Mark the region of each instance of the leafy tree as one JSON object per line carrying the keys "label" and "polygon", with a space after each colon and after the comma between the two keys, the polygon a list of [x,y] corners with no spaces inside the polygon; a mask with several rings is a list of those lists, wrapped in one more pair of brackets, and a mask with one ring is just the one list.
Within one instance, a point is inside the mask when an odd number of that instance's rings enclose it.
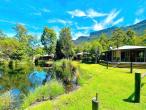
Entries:
{"label": "leafy tree", "polygon": [[0,46],[2,57],[5,59],[10,58],[12,54],[16,51],[17,51],[18,47],[21,46],[20,44],[16,39],[12,38],[5,38],[2,40],[0,40]]}
{"label": "leafy tree", "polygon": [[14,28],[15,32],[16,30],[16,35],[15,36],[19,41],[23,42],[27,42],[28,41],[27,34],[27,30],[25,26],[21,24],[17,24]]}
{"label": "leafy tree", "polygon": [[99,42],[102,46],[103,50],[108,50],[110,43],[109,45],[109,40],[106,34],[101,34],[101,36],[99,38]]}
{"label": "leafy tree", "polygon": [[133,45],[134,43],[134,39],[135,35],[136,35],[134,31],[130,29],[129,28],[126,32],[126,36],[124,40],[124,44]]}
{"label": "leafy tree", "polygon": [[34,53],[35,51],[35,55],[43,55],[45,53],[43,48],[41,47],[37,47],[36,49],[35,47]]}
{"label": "leafy tree", "polygon": [[52,29],[47,28],[49,27],[45,27],[42,35],[41,38],[42,45],[44,45],[44,47],[47,53],[50,54],[54,54],[55,53],[56,43],[57,39],[55,31]]}
{"label": "leafy tree", "polygon": [[144,35],[142,36],[143,38],[143,45],[146,45],[146,29],[144,32]]}
{"label": "leafy tree", "polygon": [[[16,30],[16,34],[15,36],[21,45],[20,47],[19,45],[19,47],[15,53],[13,53],[12,58],[16,58],[21,59],[25,57],[25,58],[28,57],[30,58],[33,57],[34,53],[35,55],[34,48],[37,43],[36,44],[36,40],[35,36],[31,35],[26,32],[28,32],[27,28],[23,25],[21,24],[17,24],[14,28],[15,32]],[[23,57],[21,56],[22,54],[23,56]]]}
{"label": "leafy tree", "polygon": [[59,40],[60,41],[58,41],[61,48],[61,52],[62,52],[64,57],[67,58],[71,57],[72,55],[73,57],[74,52],[73,48],[73,44],[71,34],[70,28],[66,27],[64,28],[60,31]]}
{"label": "leafy tree", "polygon": [[60,59],[64,57],[64,56],[61,50],[61,45],[59,41],[60,40],[57,40],[56,47],[56,59]]}
{"label": "leafy tree", "polygon": [[122,45],[124,40],[126,36],[124,31],[119,28],[118,28],[114,30],[112,34],[112,39],[110,40],[113,40],[114,44],[117,48]]}

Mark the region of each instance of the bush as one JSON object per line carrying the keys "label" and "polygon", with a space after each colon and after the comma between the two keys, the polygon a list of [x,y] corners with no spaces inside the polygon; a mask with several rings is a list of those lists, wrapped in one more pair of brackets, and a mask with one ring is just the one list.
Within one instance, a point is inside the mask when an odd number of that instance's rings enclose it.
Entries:
{"label": "bush", "polygon": [[8,92],[4,93],[4,94],[0,96],[0,110],[3,110],[10,109],[11,103],[12,102],[10,92]]}
{"label": "bush", "polygon": [[72,80],[74,76],[76,76],[77,71],[77,67],[74,65],[73,64],[70,60],[63,59],[65,60],[61,60],[60,62],[55,63],[53,67],[55,74],[55,76],[59,79],[64,80],[62,81],[66,84],[69,84]]}
{"label": "bush", "polygon": [[59,95],[64,93],[65,91],[63,86],[62,83],[59,82],[55,80],[53,80],[49,82],[44,85],[37,88],[36,88],[34,92],[29,93],[29,95],[24,98],[24,103],[22,104],[22,108],[26,108],[35,102],[39,101],[43,101],[45,99],[51,99]]}

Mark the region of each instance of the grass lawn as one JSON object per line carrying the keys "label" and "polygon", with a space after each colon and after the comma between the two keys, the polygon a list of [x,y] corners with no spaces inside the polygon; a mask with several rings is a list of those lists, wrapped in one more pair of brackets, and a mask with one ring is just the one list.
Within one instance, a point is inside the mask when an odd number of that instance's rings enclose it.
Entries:
{"label": "grass lawn", "polygon": [[[124,99],[126,99],[133,94],[134,90],[134,74],[130,74],[129,71],[131,70],[124,68],[114,68],[110,67],[108,70],[107,68],[98,64],[80,64],[80,68],[84,70],[84,71],[80,76],[82,85],[79,89],[68,94],[65,94],[58,97],[55,100],[43,102],[35,106],[30,107],[27,109],[34,110],[92,110],[91,99],[95,96],[96,92],[99,94],[100,107],[100,110],[146,110],[146,85],[143,86],[141,90],[141,103],[135,103],[124,101]],[[144,70],[135,69],[134,71],[141,72],[146,72],[146,69]],[[143,83],[146,82],[146,78],[142,80]]]}

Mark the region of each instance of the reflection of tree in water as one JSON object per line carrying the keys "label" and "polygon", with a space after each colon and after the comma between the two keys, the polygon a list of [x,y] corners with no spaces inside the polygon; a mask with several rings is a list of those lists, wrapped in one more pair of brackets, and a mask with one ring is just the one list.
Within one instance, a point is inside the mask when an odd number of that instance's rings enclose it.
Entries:
{"label": "reflection of tree in water", "polygon": [[17,63],[17,67],[15,64],[15,67],[9,67],[10,65],[6,67],[8,68],[5,67],[3,67],[7,65],[1,65],[0,67],[0,71],[2,71],[2,77],[0,79],[0,85],[4,87],[4,89],[0,91],[0,93],[2,93],[6,91],[11,89],[16,88],[20,89],[22,92],[26,94],[28,92],[28,88],[30,85],[29,81],[28,80],[28,74],[33,70],[33,66],[31,64],[27,64],[19,65]]}

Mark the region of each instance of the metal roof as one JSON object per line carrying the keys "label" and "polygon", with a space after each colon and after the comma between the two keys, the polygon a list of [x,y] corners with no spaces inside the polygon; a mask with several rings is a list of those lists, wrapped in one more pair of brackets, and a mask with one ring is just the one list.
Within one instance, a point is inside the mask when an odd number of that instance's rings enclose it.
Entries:
{"label": "metal roof", "polygon": [[125,45],[126,46],[122,46],[118,48],[112,49],[110,50],[123,50],[136,49],[146,49],[146,46],[137,46]]}

